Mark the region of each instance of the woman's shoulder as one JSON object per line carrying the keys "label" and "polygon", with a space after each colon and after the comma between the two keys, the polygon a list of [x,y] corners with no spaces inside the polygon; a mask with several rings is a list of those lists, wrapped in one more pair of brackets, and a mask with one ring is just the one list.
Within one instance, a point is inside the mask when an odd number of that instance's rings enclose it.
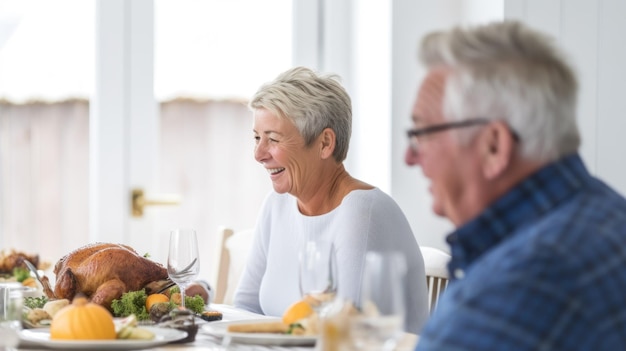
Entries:
{"label": "woman's shoulder", "polygon": [[344,201],[353,202],[362,202],[364,201],[372,203],[388,203],[390,202],[395,204],[395,200],[391,196],[380,189],[376,187],[373,187],[369,189],[355,189],[350,192],[345,196]]}
{"label": "woman's shoulder", "polygon": [[364,231],[371,233],[368,235],[375,235],[387,237],[391,231],[396,238],[402,237],[408,240],[415,240],[408,221],[403,211],[390,195],[378,188],[366,190],[354,190],[345,197],[338,215],[344,217],[353,227],[356,223],[360,223],[360,230],[368,229]]}
{"label": "woman's shoulder", "polygon": [[375,188],[364,190],[354,190],[347,194],[342,203],[342,207],[353,208],[360,210],[368,210],[373,215],[379,214],[383,215],[398,214],[403,214],[399,206],[391,196],[380,189],[375,187]]}

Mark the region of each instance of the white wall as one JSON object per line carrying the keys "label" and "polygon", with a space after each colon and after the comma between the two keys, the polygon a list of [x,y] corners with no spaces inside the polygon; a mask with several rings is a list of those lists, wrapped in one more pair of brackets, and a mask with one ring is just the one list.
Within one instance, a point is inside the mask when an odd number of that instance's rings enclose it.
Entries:
{"label": "white wall", "polygon": [[623,161],[624,135],[626,128],[626,119],[622,117],[626,111],[626,100],[623,95],[626,90],[626,51],[623,36],[626,32],[626,23],[623,18],[626,13],[626,2],[614,0],[570,0],[566,1],[550,0],[506,0],[505,14],[506,18],[518,19],[553,36],[564,50],[579,74],[580,93],[579,98],[578,119],[583,141],[581,151],[582,156],[591,172],[605,181],[622,193],[626,193],[626,168]]}
{"label": "white wall", "polygon": [[348,157],[344,164],[350,173],[360,179],[374,185],[389,193],[391,181],[390,159],[391,127],[390,104],[390,62],[391,54],[389,45],[391,0],[294,0],[294,65],[304,65],[325,72],[331,72],[340,76],[342,84],[351,96],[353,111],[353,130]]}
{"label": "white wall", "polygon": [[399,203],[409,218],[419,244],[435,246],[447,250],[445,236],[453,227],[446,221],[435,217],[430,210],[431,199],[426,190],[427,183],[417,168],[409,169],[404,165],[401,156],[406,145],[403,132],[409,125],[408,116],[417,85],[424,73],[415,61],[418,39],[428,31],[462,23],[483,21],[500,17],[522,20],[528,24],[553,36],[569,57],[579,76],[580,85],[578,119],[583,141],[581,153],[591,172],[595,174],[622,193],[626,193],[626,169],[621,154],[624,147],[624,132],[626,128],[626,119],[622,117],[626,110],[626,100],[623,95],[626,90],[626,48],[621,37],[626,31],[626,22],[622,21],[626,10],[626,1],[608,0],[591,1],[587,0],[505,0],[499,5],[481,8],[486,5],[493,5],[493,1],[486,0],[482,1],[411,1],[395,0],[393,14],[393,62],[393,96],[392,195]]}
{"label": "white wall", "polygon": [[410,125],[410,111],[417,85],[423,73],[417,64],[416,55],[419,39],[429,31],[461,23],[473,23],[503,18],[503,4],[502,0],[324,0],[295,0],[294,5],[294,64],[310,66],[319,70],[339,74],[353,101],[353,133],[346,167],[352,175],[378,187],[393,196],[405,212],[420,244],[445,248],[444,235],[452,229],[448,221],[433,216],[430,206],[431,201],[426,182],[417,168],[408,168],[402,160],[406,144],[405,131]]}
{"label": "white wall", "polygon": [[419,84],[425,73],[417,60],[417,49],[421,37],[432,30],[443,29],[454,25],[485,22],[503,18],[503,1],[485,0],[442,0],[434,1],[422,0],[416,1],[394,0],[392,14],[392,63],[391,111],[392,119],[391,177],[391,194],[401,207],[408,218],[419,244],[448,250],[445,237],[454,227],[445,219],[439,218],[432,213],[431,206],[432,201],[427,189],[428,185],[419,168],[406,166],[404,162],[404,154],[407,144],[405,132],[410,126],[410,112]]}

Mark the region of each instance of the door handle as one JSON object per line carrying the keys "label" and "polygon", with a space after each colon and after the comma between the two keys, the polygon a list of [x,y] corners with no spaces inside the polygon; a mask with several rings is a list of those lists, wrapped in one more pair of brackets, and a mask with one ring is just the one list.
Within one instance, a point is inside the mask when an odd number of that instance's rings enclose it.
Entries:
{"label": "door handle", "polygon": [[180,195],[176,194],[158,194],[149,196],[145,195],[144,190],[139,188],[136,188],[131,190],[131,209],[133,217],[142,217],[146,206],[176,205],[181,204],[181,199]]}

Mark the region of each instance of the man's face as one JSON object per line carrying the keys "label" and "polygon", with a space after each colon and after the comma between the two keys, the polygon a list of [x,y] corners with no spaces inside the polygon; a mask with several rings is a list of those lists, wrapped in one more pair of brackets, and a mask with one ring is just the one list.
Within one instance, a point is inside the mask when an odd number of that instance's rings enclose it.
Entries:
{"label": "man's face", "polygon": [[[472,151],[472,143],[465,145],[461,144],[456,133],[460,130],[450,129],[445,131],[419,136],[418,144],[416,148],[409,146],[405,155],[405,162],[409,165],[420,165],[424,175],[431,181],[429,189],[433,197],[433,210],[437,215],[444,216],[451,220],[455,225],[459,226],[471,218],[470,214],[475,214],[475,198],[474,185],[480,172],[478,166],[477,153]],[[414,128],[418,129],[449,122],[444,116],[442,107],[446,78],[448,73],[444,68],[430,71],[424,80],[418,93],[412,112]]]}

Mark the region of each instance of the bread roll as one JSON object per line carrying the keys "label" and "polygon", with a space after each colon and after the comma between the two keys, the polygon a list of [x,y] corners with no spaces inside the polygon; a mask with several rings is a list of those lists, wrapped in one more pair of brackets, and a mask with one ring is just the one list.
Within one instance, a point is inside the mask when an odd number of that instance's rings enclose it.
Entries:
{"label": "bread roll", "polygon": [[281,321],[274,321],[270,322],[262,322],[240,323],[228,325],[228,332],[247,333],[279,333],[284,334],[289,330],[289,326],[285,324]]}

